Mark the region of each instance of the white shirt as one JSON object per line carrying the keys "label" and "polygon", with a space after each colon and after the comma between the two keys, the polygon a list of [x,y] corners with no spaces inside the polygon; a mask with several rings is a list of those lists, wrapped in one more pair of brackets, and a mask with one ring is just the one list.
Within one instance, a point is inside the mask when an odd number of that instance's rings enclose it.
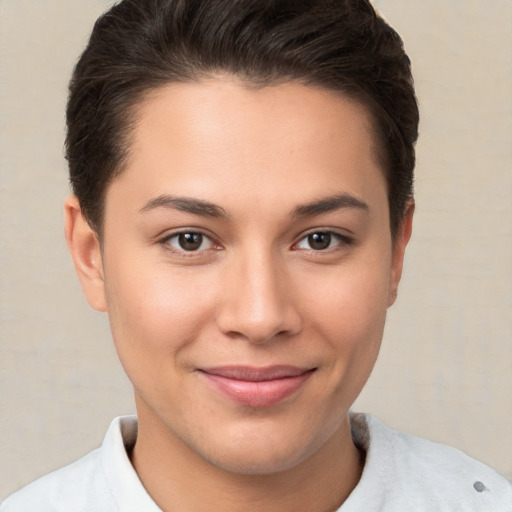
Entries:
{"label": "white shirt", "polygon": [[[507,481],[493,470],[455,449],[392,430],[371,415],[351,414],[352,435],[356,444],[367,453],[363,474],[360,481],[338,512],[511,512],[512,508],[512,488]],[[143,487],[126,453],[135,443],[137,432],[137,421],[135,416],[115,418],[108,430],[102,446],[72,464],[40,478],[6,499],[0,507],[1,512],[162,512]]]}

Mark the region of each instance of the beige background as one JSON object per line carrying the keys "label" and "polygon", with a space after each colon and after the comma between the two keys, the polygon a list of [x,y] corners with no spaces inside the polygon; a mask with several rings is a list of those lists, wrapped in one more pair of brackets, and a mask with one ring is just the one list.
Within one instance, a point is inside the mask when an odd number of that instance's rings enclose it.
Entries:
{"label": "beige background", "polygon": [[[417,216],[398,304],[391,310],[380,362],[355,408],[376,414],[392,426],[458,447],[512,477],[512,2],[508,0],[375,0],[375,4],[402,35],[413,62],[422,114],[417,173]],[[110,339],[106,318],[90,310],[82,297],[63,239],[62,202],[68,192],[65,162],[62,155],[66,85],[73,63],[84,45],[94,19],[110,3],[105,0],[0,0],[0,498],[36,477],[74,459],[99,444],[112,417],[133,411],[130,385],[119,366]]]}

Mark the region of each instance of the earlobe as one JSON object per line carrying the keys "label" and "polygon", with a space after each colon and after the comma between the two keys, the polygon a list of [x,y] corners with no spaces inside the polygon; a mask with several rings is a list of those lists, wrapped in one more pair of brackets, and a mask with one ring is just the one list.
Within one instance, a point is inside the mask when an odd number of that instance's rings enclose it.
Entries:
{"label": "earlobe", "polygon": [[405,250],[412,234],[413,214],[414,216],[415,205],[414,200],[411,199],[408,204],[400,226],[399,230],[393,243],[392,265],[390,278],[389,289],[388,307],[394,304],[396,300],[399,285],[402,273]]}
{"label": "earlobe", "polygon": [[100,311],[106,311],[106,306],[104,280],[103,264],[100,244],[96,233],[88,224],[82,213],[78,199],[74,196],[70,196],[65,202],[65,233],[68,246],[79,278],[85,295],[88,302],[93,309]]}

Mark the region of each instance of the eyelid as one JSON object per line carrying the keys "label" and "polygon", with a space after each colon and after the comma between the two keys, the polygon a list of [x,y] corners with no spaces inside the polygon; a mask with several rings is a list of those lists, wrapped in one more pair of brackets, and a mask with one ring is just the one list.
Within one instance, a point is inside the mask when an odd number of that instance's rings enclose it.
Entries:
{"label": "eyelid", "polygon": [[[169,232],[169,231],[158,237],[157,243],[164,247],[164,249],[172,253],[185,257],[199,257],[209,251],[222,249],[222,245],[218,242],[217,238],[209,232],[201,228],[193,227],[183,227]],[[338,228],[323,227],[319,228],[312,228],[300,234],[292,245],[292,250],[299,250],[305,252],[310,252],[318,254],[323,253],[328,253],[332,251],[341,250],[345,247],[355,244],[356,240],[354,236],[345,232],[341,232]],[[181,250],[172,246],[167,242],[171,239],[185,233],[197,233],[210,240],[213,247],[192,251]],[[340,241],[334,246],[323,250],[307,249],[297,248],[298,244],[311,235],[316,233],[331,234]]]}
{"label": "eyelid", "polygon": [[[220,244],[213,235],[200,228],[188,227],[184,228],[180,228],[170,232],[167,232],[156,240],[164,249],[172,253],[187,257],[198,257],[205,254],[207,252],[213,250],[217,250],[220,248]],[[199,234],[211,241],[212,247],[205,249],[203,249],[192,251],[181,250],[168,243],[171,239],[185,233],[192,233]]]}
{"label": "eyelid", "polygon": [[342,232],[338,229],[325,227],[326,228],[317,228],[311,229],[301,234],[293,244],[292,249],[297,247],[300,242],[301,242],[311,235],[318,233],[327,234],[331,234],[339,240],[339,243],[332,247],[323,250],[307,249],[302,249],[298,248],[294,250],[308,251],[313,252],[317,254],[323,253],[327,253],[331,251],[339,250],[341,245],[342,247],[346,247],[355,243],[355,237],[346,233],[347,232]]}

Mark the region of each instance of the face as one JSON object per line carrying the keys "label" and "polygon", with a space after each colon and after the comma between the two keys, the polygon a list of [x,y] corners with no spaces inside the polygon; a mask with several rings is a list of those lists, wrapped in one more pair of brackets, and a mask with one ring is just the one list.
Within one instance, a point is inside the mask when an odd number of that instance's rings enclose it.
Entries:
{"label": "face", "polygon": [[97,278],[80,276],[92,307],[108,312],[118,354],[135,390],[139,417],[215,466],[243,473],[269,473],[293,467],[316,453],[345,425],[347,412],[368,378],[379,351],[387,308],[392,302],[400,276],[402,257],[408,234],[400,234],[394,244],[391,240],[385,178],[375,158],[370,117],[362,106],[338,94],[293,83],[251,90],[234,80],[218,78],[196,84],[172,84],[153,93],[141,106],[126,170],[109,186],[106,196],[102,255],[91,240],[87,265],[97,269]]}

